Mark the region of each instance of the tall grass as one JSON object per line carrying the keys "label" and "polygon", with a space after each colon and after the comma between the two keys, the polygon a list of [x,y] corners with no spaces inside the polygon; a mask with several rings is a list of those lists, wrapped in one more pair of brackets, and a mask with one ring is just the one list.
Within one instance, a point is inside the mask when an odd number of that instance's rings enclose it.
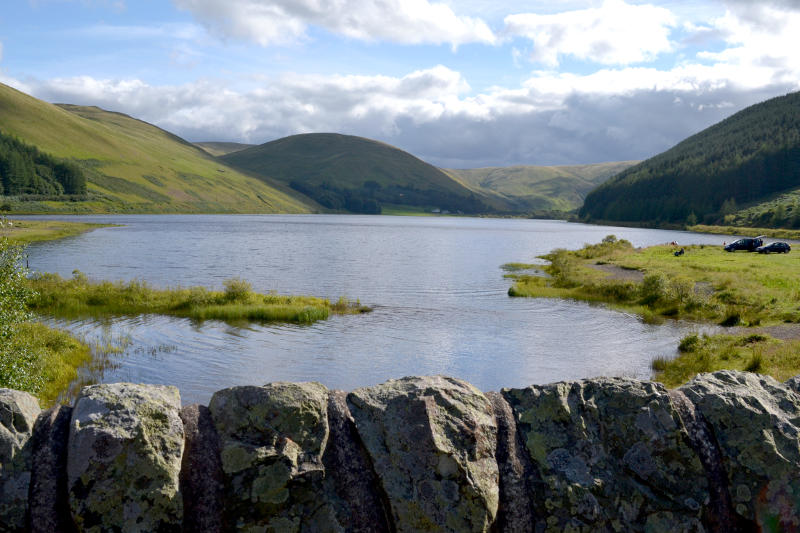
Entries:
{"label": "tall grass", "polygon": [[214,319],[229,322],[253,321],[258,322],[285,322],[308,324],[328,318],[330,314],[352,314],[366,312],[370,309],[343,298],[332,304],[328,299],[306,296],[291,296],[255,293],[247,281],[236,278],[225,282],[223,291],[213,291],[201,287],[157,289],[142,281],[136,280],[126,282],[92,281],[80,272],[75,272],[70,280],[55,274],[42,274],[32,277],[28,284],[38,295],[31,300],[30,308],[37,313],[66,318],[158,314],[177,316],[200,320]]}
{"label": "tall grass", "polygon": [[659,381],[670,387],[680,386],[699,373],[727,369],[768,374],[781,381],[785,380],[797,374],[800,367],[800,340],[780,340],[764,335],[704,335],[692,334],[683,338],[679,346],[679,354],[673,358],[658,357],[651,362],[651,367],[654,372],[654,380]]}

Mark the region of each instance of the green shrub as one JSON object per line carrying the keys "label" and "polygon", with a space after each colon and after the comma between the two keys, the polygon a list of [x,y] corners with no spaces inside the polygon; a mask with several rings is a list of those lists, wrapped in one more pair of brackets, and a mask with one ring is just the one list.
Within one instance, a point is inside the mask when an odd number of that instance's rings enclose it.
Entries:
{"label": "green shrub", "polygon": [[253,289],[249,282],[240,278],[232,278],[224,281],[224,292],[226,300],[230,302],[247,302]]}
{"label": "green shrub", "polygon": [[663,274],[657,273],[654,273],[645,275],[640,288],[640,300],[643,305],[651,306],[666,298],[668,293],[668,280]]}
{"label": "green shrub", "polygon": [[698,347],[700,343],[700,338],[698,334],[694,333],[683,338],[679,343],[678,350],[683,353],[694,352]]}

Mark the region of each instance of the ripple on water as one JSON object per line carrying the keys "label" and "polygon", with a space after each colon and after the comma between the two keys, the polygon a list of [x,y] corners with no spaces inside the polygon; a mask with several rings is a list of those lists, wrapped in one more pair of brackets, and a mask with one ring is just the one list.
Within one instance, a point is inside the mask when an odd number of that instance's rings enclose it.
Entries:
{"label": "ripple on water", "polygon": [[509,282],[500,266],[509,262],[529,262],[557,247],[576,248],[612,233],[639,246],[674,241],[682,243],[719,243],[720,237],[676,232],[570,224],[557,221],[326,216],[152,216],[84,217],[88,221],[119,223],[126,227],[103,229],[62,241],[30,245],[29,259],[32,269],[69,275],[76,268],[97,279],[144,279],[157,286],[200,285],[219,288],[227,277],[247,278],[256,290],[292,294],[311,294],[335,299],[342,295],[374,307],[372,314],[336,317],[310,326],[262,325],[238,327],[215,321],[199,323],[181,318],[150,316],[99,321],[62,321],[57,324],[100,344],[114,338],[131,341],[97,379],[172,384],[179,386],[184,402],[207,402],[214,391],[230,386],[282,380],[319,381],[329,387],[348,390],[411,374],[447,374],[468,380],[484,390],[604,375],[620,375],[648,378],[651,358],[672,355],[680,337],[697,327],[687,324],[646,325],[633,316],[582,303],[507,297]]}

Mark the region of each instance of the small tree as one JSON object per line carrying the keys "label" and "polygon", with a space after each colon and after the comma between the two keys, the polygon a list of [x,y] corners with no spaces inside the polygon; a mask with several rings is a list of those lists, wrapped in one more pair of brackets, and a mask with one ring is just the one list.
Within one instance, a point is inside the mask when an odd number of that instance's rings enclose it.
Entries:
{"label": "small tree", "polygon": [[[13,325],[31,318],[27,308],[27,304],[33,293],[25,284],[27,269],[23,266],[24,248],[11,243],[7,237],[0,236],[0,344],[9,335]],[[3,216],[0,220],[0,230],[8,224]]]}

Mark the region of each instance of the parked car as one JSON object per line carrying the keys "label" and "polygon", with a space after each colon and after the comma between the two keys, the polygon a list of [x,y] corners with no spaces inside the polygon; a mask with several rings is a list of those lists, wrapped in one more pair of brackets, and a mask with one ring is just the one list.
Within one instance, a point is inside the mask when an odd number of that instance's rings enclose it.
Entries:
{"label": "parked car", "polygon": [[791,248],[789,244],[784,242],[774,242],[767,245],[759,247],[755,250],[759,253],[767,254],[770,253],[786,253],[790,252]]}
{"label": "parked car", "polygon": [[733,252],[739,250],[743,250],[751,252],[756,250],[758,248],[763,246],[763,236],[752,238],[741,238],[725,246],[724,251]]}

